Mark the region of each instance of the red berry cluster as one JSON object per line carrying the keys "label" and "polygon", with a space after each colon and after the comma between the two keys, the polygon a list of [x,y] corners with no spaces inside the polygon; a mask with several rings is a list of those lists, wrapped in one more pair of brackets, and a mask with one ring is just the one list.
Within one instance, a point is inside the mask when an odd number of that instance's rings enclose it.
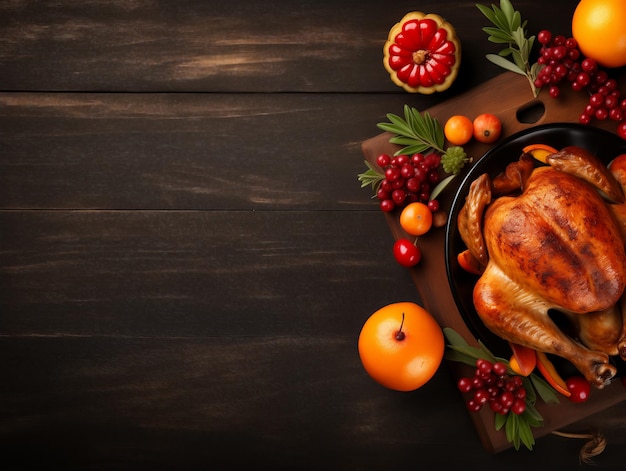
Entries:
{"label": "red berry cluster", "polygon": [[476,370],[473,377],[464,377],[459,379],[457,385],[459,390],[464,393],[472,393],[471,397],[467,402],[468,409],[473,412],[479,411],[487,403],[494,412],[504,415],[510,412],[518,415],[523,413],[526,409],[526,390],[521,377],[517,375],[508,375],[506,365],[501,362],[493,363],[484,359],[477,359],[476,364]]}
{"label": "red berry cluster", "polygon": [[439,208],[438,200],[430,200],[430,194],[434,185],[440,181],[439,167],[441,160],[441,156],[435,152],[427,154],[417,153],[411,156],[405,155],[390,156],[386,154],[382,154],[377,157],[377,163],[384,171],[384,177],[379,186],[376,195],[380,202],[380,209],[386,212],[391,212],[397,207],[401,208],[412,202],[420,201],[428,205],[431,212],[436,212]]}
{"label": "red berry cluster", "polygon": [[550,96],[554,98],[559,96],[563,82],[569,83],[573,91],[586,91],[590,96],[589,101],[578,120],[583,124],[590,124],[593,119],[602,120],[610,119],[618,122],[618,134],[626,140],[626,98],[621,98],[616,79],[610,77],[606,70],[602,69],[595,60],[582,55],[574,38],[567,38],[562,35],[553,36],[549,30],[541,30],[536,37],[541,45],[540,56],[536,62],[544,66],[538,73],[535,82],[537,89],[548,85]]}

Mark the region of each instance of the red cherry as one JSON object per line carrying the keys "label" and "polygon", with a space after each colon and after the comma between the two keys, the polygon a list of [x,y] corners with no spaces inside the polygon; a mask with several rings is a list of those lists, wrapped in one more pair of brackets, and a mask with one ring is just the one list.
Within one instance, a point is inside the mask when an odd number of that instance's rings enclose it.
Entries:
{"label": "red cherry", "polygon": [[421,251],[414,243],[407,239],[401,238],[394,243],[393,250],[394,257],[399,264],[406,267],[412,267],[418,264],[421,259]]}

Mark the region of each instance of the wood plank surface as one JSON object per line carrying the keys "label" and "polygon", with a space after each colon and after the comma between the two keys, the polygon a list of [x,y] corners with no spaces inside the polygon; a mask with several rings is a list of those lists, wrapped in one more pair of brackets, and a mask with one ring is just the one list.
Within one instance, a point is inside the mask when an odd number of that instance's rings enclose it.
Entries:
{"label": "wood plank surface", "polygon": [[[483,57],[497,49],[480,29],[487,24],[473,2],[287,1],[122,0],[58,1],[9,0],[0,2],[0,392],[0,449],[4,463],[17,463],[16,469],[77,470],[237,470],[269,467],[276,470],[489,469],[576,469],[582,441],[549,434],[539,439],[534,449],[487,454],[445,362],[430,383],[412,393],[398,393],[379,386],[362,370],[356,346],[361,326],[377,308],[395,301],[422,302],[410,272],[397,264],[390,253],[393,236],[368,189],[361,189],[356,175],[365,169],[361,143],[380,133],[375,124],[409,104],[423,110],[439,105],[503,72]],[[407,94],[392,83],[382,65],[382,47],[390,26],[414,9],[440,13],[455,25],[464,48],[460,77],[448,91],[430,96]],[[600,469],[621,469],[626,436],[624,407],[601,411],[566,428],[573,433],[599,429],[607,438],[607,449],[593,460]],[[536,2],[514,1],[534,32],[544,27],[565,31],[577,1]]]}
{"label": "wood plank surface", "polygon": [[377,133],[376,123],[385,120],[386,109],[401,109],[406,99],[404,95],[266,94],[142,94],[0,93],[0,136],[4,153],[0,163],[0,206],[4,208],[158,209],[365,209],[374,209],[366,190],[361,190],[356,176],[364,169],[360,148],[362,141]]}
{"label": "wood plank surface", "polygon": [[[400,92],[381,65],[382,48],[390,28],[409,11],[438,12],[454,25],[463,43],[464,68],[453,90],[446,94],[478,84],[485,77],[496,72],[497,68],[484,60],[487,39],[479,28],[488,24],[473,2],[456,2],[443,8],[438,1],[411,2],[405,1],[389,2],[281,0],[259,3],[243,0],[225,2],[189,0],[166,2],[151,0],[115,1],[97,0],[81,3],[65,0],[50,2],[12,0],[0,3],[0,90],[101,91],[140,91],[283,92],[288,91],[325,92]],[[542,12],[534,18],[536,28],[549,27],[551,18],[571,18],[576,2],[569,0],[541,4]],[[515,1],[517,9],[531,14],[538,10],[531,0]]]}
{"label": "wood plank surface", "polygon": [[[394,281],[395,275],[406,275],[386,257],[367,257],[368,252],[385,252],[393,238],[387,233],[382,215],[371,211],[321,211],[311,214],[307,211],[82,211],[0,211],[2,234],[2,272],[0,285],[3,334],[26,337],[49,336],[67,337],[78,336],[198,337],[223,336],[227,337],[286,336],[316,332],[316,336],[332,336],[335,328],[351,333],[355,341],[364,316],[371,310],[367,303],[380,298],[374,305],[410,293],[412,299],[418,299],[417,293]],[[371,238],[367,244],[356,244],[353,239],[333,237],[339,226],[367,232]],[[357,278],[364,299],[340,296],[345,283],[351,283]],[[394,285],[377,294],[378,286]]]}

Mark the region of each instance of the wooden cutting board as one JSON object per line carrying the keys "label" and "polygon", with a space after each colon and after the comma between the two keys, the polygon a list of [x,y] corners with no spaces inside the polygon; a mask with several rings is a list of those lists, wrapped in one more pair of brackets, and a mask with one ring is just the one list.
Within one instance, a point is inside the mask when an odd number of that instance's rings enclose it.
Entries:
{"label": "wooden cutting board", "polygon": [[[540,124],[557,123],[575,123],[589,100],[584,93],[576,93],[564,86],[558,99],[551,98],[545,90],[535,99],[526,78],[511,72],[506,72],[472,90],[424,111],[443,123],[452,115],[463,114],[472,118],[484,112],[493,113],[501,119],[503,126],[503,138]],[[477,345],[477,341],[462,318],[456,305],[447,279],[445,259],[444,227],[434,229],[420,238],[418,244],[422,251],[422,259],[417,267],[410,270],[424,307],[432,313],[442,327],[451,327],[464,337],[470,344]],[[617,381],[601,390],[593,390],[588,401],[582,404],[575,404],[563,398],[558,405],[547,405],[538,399],[537,408],[545,420],[543,427],[533,429],[535,439],[579,421],[626,399],[626,388]],[[495,430],[493,413],[486,407],[478,413],[470,413],[484,447],[492,454],[511,447],[503,432]],[[362,143],[363,153],[368,162],[375,164],[377,156],[382,153],[392,154],[399,148],[389,143],[390,133],[383,133]],[[453,197],[462,179],[462,174],[440,196],[441,210],[449,212]],[[384,213],[394,238],[409,237],[399,225],[399,213]],[[473,141],[464,147],[469,157],[478,160],[491,146]],[[451,367],[456,377],[469,374],[468,367],[452,362]],[[614,121],[596,121],[592,125],[614,132],[617,128]],[[388,110],[392,113],[402,115],[402,110]],[[410,95],[407,95],[407,104],[411,105]],[[622,79],[620,83],[624,85],[626,80]],[[626,97],[626,90],[621,91]]]}

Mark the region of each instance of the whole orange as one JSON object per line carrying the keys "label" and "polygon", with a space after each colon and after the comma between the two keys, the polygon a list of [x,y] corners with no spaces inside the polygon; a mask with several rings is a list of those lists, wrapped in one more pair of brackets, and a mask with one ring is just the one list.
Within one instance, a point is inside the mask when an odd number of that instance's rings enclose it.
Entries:
{"label": "whole orange", "polygon": [[409,302],[400,302],[384,306],[370,316],[362,327],[358,342],[358,348],[361,361],[367,373],[377,382],[387,388],[399,391],[412,391],[422,386],[432,378],[437,371],[443,359],[445,344],[442,330],[430,313],[417,304]]}
{"label": "whole orange", "polygon": [[572,33],[578,44],[580,51],[587,57],[593,58],[601,65],[611,68],[620,67],[626,65],[626,0],[581,0],[575,10],[572,20]]}
{"label": "whole orange", "polygon": [[444,126],[444,134],[447,140],[452,144],[461,146],[469,142],[473,135],[474,131],[473,122],[467,116],[459,115],[454,115],[447,120]]}

